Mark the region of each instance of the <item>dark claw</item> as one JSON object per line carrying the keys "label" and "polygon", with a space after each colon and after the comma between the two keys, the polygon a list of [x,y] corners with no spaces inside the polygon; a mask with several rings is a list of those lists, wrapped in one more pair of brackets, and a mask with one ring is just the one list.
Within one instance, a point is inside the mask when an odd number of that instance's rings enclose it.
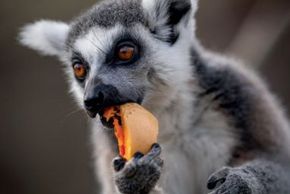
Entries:
{"label": "dark claw", "polygon": [[117,172],[124,168],[126,161],[126,160],[120,157],[116,158],[113,160],[113,166],[115,171]]}
{"label": "dark claw", "polygon": [[209,179],[207,183],[207,188],[211,190],[216,188],[223,184],[226,180],[227,177],[229,173],[229,168],[223,168],[223,169],[216,173],[212,175]]}
{"label": "dark claw", "polygon": [[158,143],[154,143],[151,147],[151,149],[161,149],[161,147]]}
{"label": "dark claw", "polygon": [[135,159],[133,160],[138,160],[144,156],[145,155],[140,152],[136,152],[133,157]]}

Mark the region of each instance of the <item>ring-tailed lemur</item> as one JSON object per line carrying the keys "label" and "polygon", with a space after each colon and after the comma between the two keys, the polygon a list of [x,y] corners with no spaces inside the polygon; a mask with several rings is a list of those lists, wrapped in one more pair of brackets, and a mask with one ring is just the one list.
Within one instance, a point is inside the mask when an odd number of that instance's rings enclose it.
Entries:
{"label": "ring-tailed lemur", "polygon": [[[21,42],[25,45],[39,51],[43,54],[56,56],[65,63],[71,89],[81,107],[85,107],[89,115],[97,118],[92,120],[92,141],[94,145],[96,172],[102,185],[102,193],[109,194],[120,192],[128,194],[133,193],[202,194],[206,193],[217,194],[285,194],[290,193],[290,133],[288,123],[281,108],[260,79],[251,71],[236,62],[209,52],[200,46],[195,36],[195,23],[194,16],[197,6],[197,0],[109,0],[96,5],[70,23],[42,20],[26,26],[21,33]],[[157,143],[147,155],[136,153],[132,160],[126,161],[120,158],[113,159],[117,154],[115,142],[112,130],[103,130],[98,114],[106,107],[127,102],[136,102],[147,108],[158,118],[160,125],[160,133],[158,141],[162,148]]]}

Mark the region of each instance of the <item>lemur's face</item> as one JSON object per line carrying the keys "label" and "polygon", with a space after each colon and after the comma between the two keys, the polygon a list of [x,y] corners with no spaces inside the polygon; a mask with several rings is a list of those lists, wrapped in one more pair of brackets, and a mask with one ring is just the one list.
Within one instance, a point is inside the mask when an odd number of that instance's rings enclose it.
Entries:
{"label": "lemur's face", "polygon": [[[189,43],[193,32],[193,28],[191,19],[192,7],[190,0],[142,0],[117,0],[115,1],[107,1],[97,5],[70,24],[41,22],[29,26],[24,29],[22,42],[30,47],[38,49],[46,54],[57,55],[67,64],[67,72],[70,79],[72,91],[91,117],[93,117],[107,106],[122,104],[128,102],[134,102],[148,106],[153,106],[157,103],[168,103],[164,97],[174,95],[174,91],[170,91],[170,86],[178,81],[177,77],[182,74],[182,63],[189,60]],[[27,36],[28,32],[35,33],[41,29],[45,32],[42,36],[49,34],[42,46],[36,45]],[[159,97],[163,100],[158,102]]]}

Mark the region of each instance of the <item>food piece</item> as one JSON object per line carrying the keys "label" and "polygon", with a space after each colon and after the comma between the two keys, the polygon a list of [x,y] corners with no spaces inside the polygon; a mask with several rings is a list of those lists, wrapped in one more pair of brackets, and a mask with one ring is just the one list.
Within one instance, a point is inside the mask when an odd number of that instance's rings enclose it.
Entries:
{"label": "food piece", "polygon": [[105,118],[106,122],[110,122],[113,124],[116,138],[117,138],[119,150],[119,154],[124,158],[128,160],[131,159],[136,152],[140,152],[144,154],[148,153],[152,145],[157,142],[158,128],[158,122],[156,118],[148,111],[141,106],[135,103],[128,103],[123,105],[106,108],[102,116]]}

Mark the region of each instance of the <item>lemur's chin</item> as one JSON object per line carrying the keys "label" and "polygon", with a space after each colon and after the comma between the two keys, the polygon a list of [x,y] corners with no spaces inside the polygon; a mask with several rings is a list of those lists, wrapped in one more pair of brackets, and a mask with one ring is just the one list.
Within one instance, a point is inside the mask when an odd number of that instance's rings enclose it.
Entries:
{"label": "lemur's chin", "polygon": [[113,117],[109,118],[106,118],[106,114],[105,112],[109,110],[110,111],[114,111],[118,119],[121,119],[119,114],[120,114],[121,107],[119,106],[121,106],[128,103],[133,103],[141,105],[143,100],[140,100],[136,101],[127,101],[126,103],[118,104],[112,106],[108,106],[104,108],[98,113],[100,117],[100,119],[103,125],[104,126],[108,128],[114,129],[112,128],[114,128],[113,121],[114,123],[114,119]]}

